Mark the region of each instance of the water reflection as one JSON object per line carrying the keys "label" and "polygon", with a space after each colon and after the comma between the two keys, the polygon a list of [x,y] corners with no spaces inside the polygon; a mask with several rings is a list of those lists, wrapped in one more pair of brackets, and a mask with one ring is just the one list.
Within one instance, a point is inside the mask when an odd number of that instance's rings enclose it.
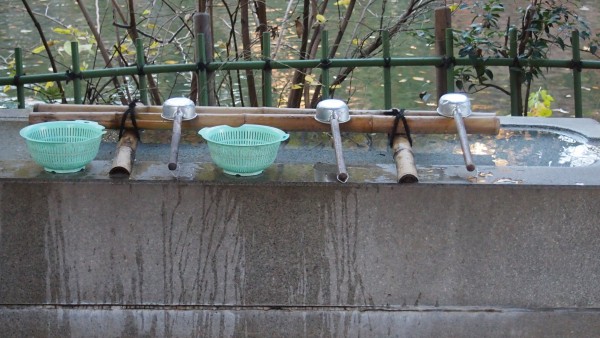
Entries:
{"label": "water reflection", "polygon": [[514,130],[504,132],[505,136],[499,142],[496,157],[498,159],[505,159],[506,162],[501,161],[503,165],[509,165],[516,162],[523,162],[529,165],[544,166],[553,166],[574,167],[589,166],[594,164],[600,160],[600,148],[587,143],[584,139],[579,140],[574,136],[570,136],[558,134],[546,131],[536,131]]}
{"label": "water reflection", "polygon": [[[564,167],[577,167],[588,166],[600,163],[600,147],[590,144],[584,139],[576,136],[541,130],[526,130],[502,129],[497,136],[477,135],[469,135],[471,153],[475,156],[488,156],[496,166],[541,166]],[[460,155],[462,152],[456,135],[417,135],[413,148],[416,153],[431,153]]]}
{"label": "water reflection", "polygon": [[571,167],[589,166],[599,161],[600,159],[600,148],[587,144],[577,144],[579,143],[570,137],[562,135],[558,137],[563,141],[572,145],[564,147],[559,159],[559,164],[567,164]]}

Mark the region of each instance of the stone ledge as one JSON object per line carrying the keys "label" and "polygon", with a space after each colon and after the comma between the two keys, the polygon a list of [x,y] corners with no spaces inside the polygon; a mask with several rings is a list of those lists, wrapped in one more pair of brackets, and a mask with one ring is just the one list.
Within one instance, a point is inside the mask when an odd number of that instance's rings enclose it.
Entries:
{"label": "stone ledge", "polygon": [[329,336],[334,337],[545,337],[593,337],[600,331],[600,312],[595,309],[550,311],[521,310],[483,311],[380,311],[340,310],[316,309],[311,311],[295,310],[217,310],[211,309],[197,310],[127,309],[118,308],[104,309],[53,309],[30,307],[17,308],[0,308],[0,329],[5,336],[52,337],[199,337],[288,337],[292,336],[315,337]]}

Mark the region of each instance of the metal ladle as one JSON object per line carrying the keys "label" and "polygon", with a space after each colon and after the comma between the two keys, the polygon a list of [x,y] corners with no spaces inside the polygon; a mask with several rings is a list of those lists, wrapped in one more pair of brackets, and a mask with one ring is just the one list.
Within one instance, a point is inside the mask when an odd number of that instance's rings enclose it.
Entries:
{"label": "metal ladle", "polygon": [[440,99],[437,110],[438,114],[447,117],[453,118],[455,122],[463,154],[465,164],[467,171],[475,171],[475,165],[473,162],[471,154],[466,130],[463,119],[464,117],[468,117],[472,113],[469,99],[465,94],[451,93],[443,95]]}
{"label": "metal ladle", "polygon": [[317,121],[331,125],[331,129],[333,136],[337,165],[338,167],[337,180],[342,183],[346,183],[349,177],[346,168],[343,156],[341,138],[339,127],[339,123],[344,123],[350,120],[349,109],[345,102],[337,99],[327,99],[319,102],[317,105],[315,118]]}
{"label": "metal ladle", "polygon": [[173,120],[173,128],[170,152],[170,159],[167,167],[171,170],[177,169],[178,152],[181,135],[181,122],[185,120],[189,120],[193,119],[197,116],[194,102],[186,98],[181,97],[179,98],[172,98],[165,101],[163,105],[163,110],[161,117],[168,120]]}

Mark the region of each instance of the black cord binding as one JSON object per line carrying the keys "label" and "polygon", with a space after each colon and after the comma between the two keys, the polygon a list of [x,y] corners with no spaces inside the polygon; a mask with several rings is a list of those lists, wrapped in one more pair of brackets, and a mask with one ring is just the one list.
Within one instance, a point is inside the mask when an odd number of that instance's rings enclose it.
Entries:
{"label": "black cord binding", "polygon": [[137,139],[140,140],[140,135],[136,120],[135,111],[136,104],[140,100],[136,99],[129,104],[129,108],[125,111],[122,117],[120,126],[119,135],[119,140],[120,140],[124,132],[125,128],[125,123],[129,115],[130,117],[134,128],[133,129],[135,133]]}
{"label": "black cord binding", "polygon": [[384,113],[384,115],[391,116],[395,116],[393,128],[389,136],[389,141],[390,147],[393,147],[393,137],[399,134],[395,132],[401,119],[402,120],[406,136],[411,146],[412,146],[412,139],[409,126],[406,118],[404,114],[405,109],[401,109],[393,108],[392,110]]}

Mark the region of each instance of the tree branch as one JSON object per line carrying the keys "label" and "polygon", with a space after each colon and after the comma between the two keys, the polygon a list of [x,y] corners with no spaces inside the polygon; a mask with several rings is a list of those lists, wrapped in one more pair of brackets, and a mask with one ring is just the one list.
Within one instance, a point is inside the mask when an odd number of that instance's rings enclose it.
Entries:
{"label": "tree branch", "polygon": [[[25,7],[36,28],[44,46],[44,48],[47,54],[52,68],[54,73],[57,73],[58,71],[54,58],[47,40],[40,24],[36,18],[27,1],[28,0],[22,0],[23,4]],[[60,81],[56,81],[57,86],[61,95],[62,103],[67,103],[64,90]]]}
{"label": "tree branch", "polygon": [[[108,68],[112,68],[111,59],[101,37],[88,12],[81,0],[76,0],[77,3],[90,29],[96,40],[97,45],[105,62],[105,66]],[[116,89],[120,88],[120,83],[117,78],[113,76],[112,79]],[[121,103],[125,105],[128,104],[128,101],[121,93],[120,96]]]}

